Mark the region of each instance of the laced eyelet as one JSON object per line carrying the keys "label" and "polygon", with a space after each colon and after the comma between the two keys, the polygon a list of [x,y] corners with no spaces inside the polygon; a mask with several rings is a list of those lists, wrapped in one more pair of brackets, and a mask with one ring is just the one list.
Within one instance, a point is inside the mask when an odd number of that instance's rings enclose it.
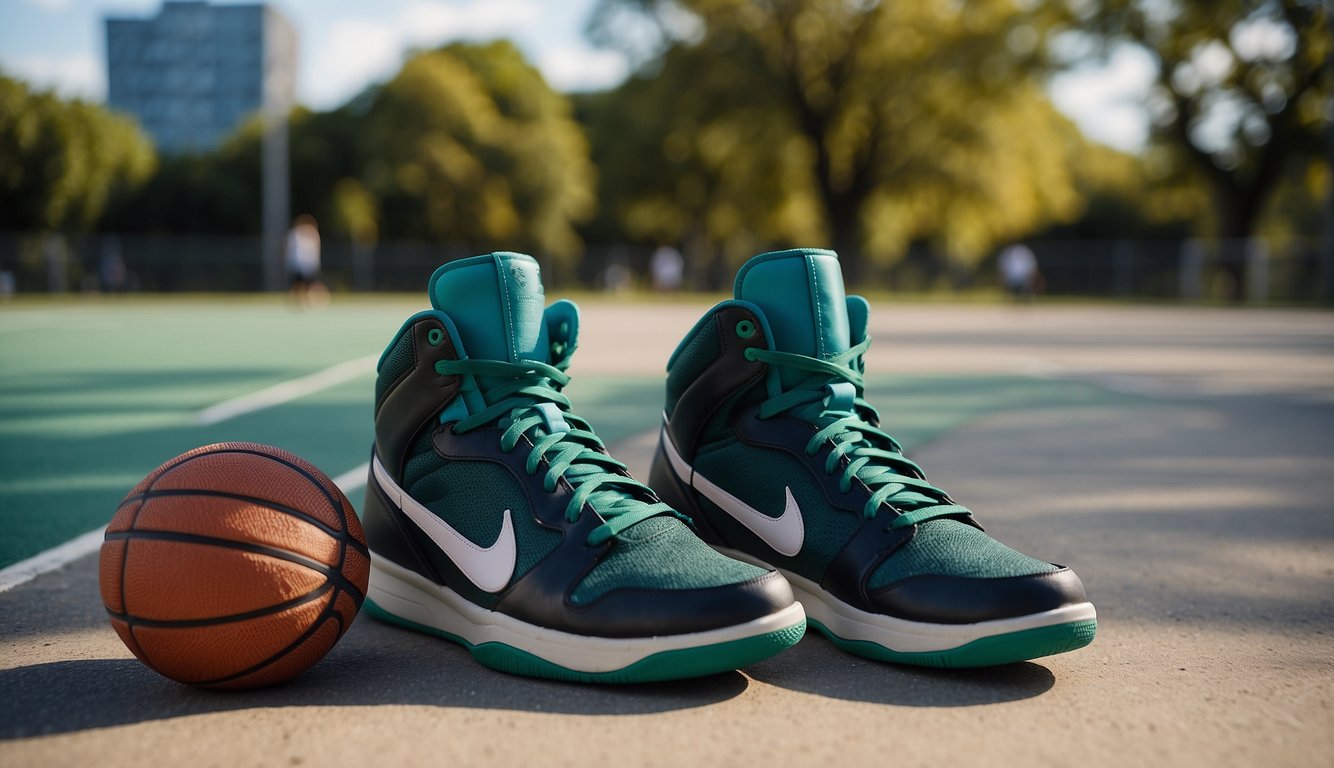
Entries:
{"label": "laced eyelet", "polygon": [[755,324],[749,320],[742,320],[736,324],[735,331],[740,338],[747,339],[753,337],[756,331]]}
{"label": "laced eyelet", "polygon": [[444,335],[442,330],[438,328],[430,328],[427,334],[427,342],[432,346],[438,346],[442,343]]}
{"label": "laced eyelet", "polygon": [[753,362],[757,360],[754,353],[755,353],[756,347],[746,347],[743,353],[743,357],[747,360]]}

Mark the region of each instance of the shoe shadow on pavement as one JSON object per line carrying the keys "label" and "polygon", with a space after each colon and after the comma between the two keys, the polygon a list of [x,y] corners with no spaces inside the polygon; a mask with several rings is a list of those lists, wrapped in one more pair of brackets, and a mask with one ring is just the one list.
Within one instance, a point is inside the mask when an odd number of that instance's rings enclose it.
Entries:
{"label": "shoe shadow on pavement", "polygon": [[1055,685],[1055,677],[1046,667],[1030,662],[975,669],[936,669],[886,663],[858,657],[842,651],[816,632],[810,630],[800,643],[785,653],[746,668],[745,673],[754,680],[787,689],[834,698],[898,706],[935,707],[971,706],[1015,701],[1040,696]]}
{"label": "shoe shadow on pavement", "polygon": [[0,670],[0,741],[210,713],[277,707],[410,705],[479,708],[590,715],[637,715],[700,707],[730,699],[746,691],[748,679],[737,671],[684,681],[623,685],[592,685],[533,679],[501,673],[482,666],[458,645],[360,618],[324,660],[285,684],[247,691],[215,691],[189,687],[164,678],[133,658],[67,660]]}

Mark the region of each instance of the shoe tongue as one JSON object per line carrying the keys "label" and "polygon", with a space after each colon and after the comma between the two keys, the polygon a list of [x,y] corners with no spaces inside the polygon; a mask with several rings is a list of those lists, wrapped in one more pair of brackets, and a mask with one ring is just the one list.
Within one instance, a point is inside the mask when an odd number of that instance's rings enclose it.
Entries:
{"label": "shoe tongue", "polygon": [[522,359],[549,362],[549,348],[546,327],[543,317],[545,297],[538,263],[532,257],[517,253],[498,252],[450,262],[440,267],[432,276],[428,289],[433,307],[450,315],[469,358],[517,362]]}
{"label": "shoe tongue", "polygon": [[751,259],[742,266],[735,281],[735,298],[756,304],[762,309],[773,337],[774,348],[781,351],[827,359],[849,349],[850,335],[846,297],[837,255],[833,251],[818,249],[793,249],[762,254]]}

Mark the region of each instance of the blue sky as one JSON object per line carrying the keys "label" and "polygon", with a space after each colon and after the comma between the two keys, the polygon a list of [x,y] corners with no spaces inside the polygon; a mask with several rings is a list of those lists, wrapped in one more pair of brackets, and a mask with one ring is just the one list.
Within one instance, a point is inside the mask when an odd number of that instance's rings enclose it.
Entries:
{"label": "blue sky", "polygon": [[[564,90],[588,90],[614,86],[629,73],[629,63],[620,52],[595,48],[584,36],[585,24],[597,0],[271,0],[296,26],[301,40],[297,95],[300,102],[320,110],[336,106],[370,83],[394,74],[407,50],[459,39],[484,40],[505,37],[512,38],[555,87]],[[160,6],[160,0],[0,0],[0,69],[42,87],[55,89],[63,95],[102,100],[106,96],[104,16],[152,16]],[[1152,59],[1140,52],[1126,48],[1113,56],[1109,65],[1091,65],[1056,78],[1050,87],[1054,102],[1093,139],[1130,151],[1142,147],[1148,123],[1141,103],[1154,71]]]}

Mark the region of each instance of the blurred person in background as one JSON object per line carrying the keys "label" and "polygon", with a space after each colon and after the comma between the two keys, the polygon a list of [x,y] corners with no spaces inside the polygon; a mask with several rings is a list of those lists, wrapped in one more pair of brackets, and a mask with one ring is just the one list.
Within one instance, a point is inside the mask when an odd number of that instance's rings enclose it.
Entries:
{"label": "blurred person in background", "polygon": [[290,295],[303,307],[322,306],[328,303],[328,291],[320,279],[320,236],[315,219],[310,214],[302,214],[295,219],[286,241],[286,263],[290,279]]}
{"label": "blurred person in background", "polygon": [[650,267],[654,289],[660,292],[673,292],[679,289],[683,280],[684,266],[684,260],[681,253],[675,248],[669,245],[663,244],[656,249],[651,258]]}
{"label": "blurred person in background", "polygon": [[118,293],[126,290],[128,279],[128,270],[122,255],[119,238],[110,236],[103,240],[99,260],[98,277],[102,291],[110,293]]}
{"label": "blurred person in background", "polygon": [[1039,278],[1037,261],[1033,252],[1028,246],[1022,243],[1014,243],[1005,248],[999,255],[998,268],[1004,289],[1015,301],[1026,303],[1032,300]]}

